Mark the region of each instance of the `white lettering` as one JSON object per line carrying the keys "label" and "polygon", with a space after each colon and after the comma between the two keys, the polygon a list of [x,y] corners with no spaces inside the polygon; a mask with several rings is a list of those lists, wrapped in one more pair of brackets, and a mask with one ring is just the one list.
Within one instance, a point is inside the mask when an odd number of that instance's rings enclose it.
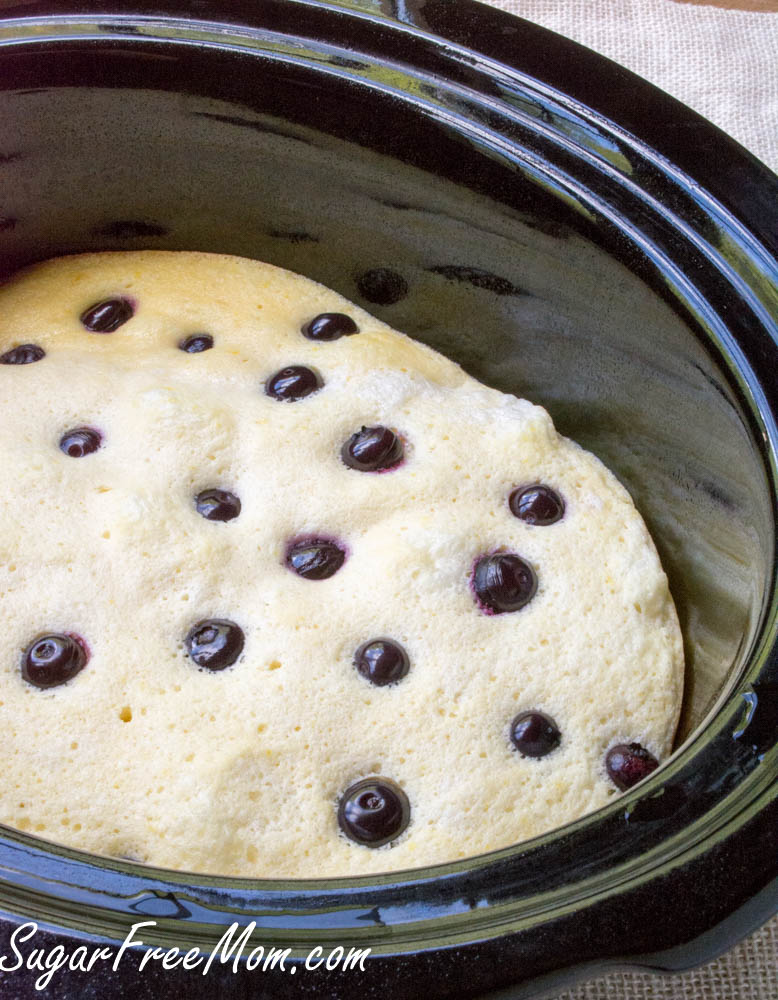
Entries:
{"label": "white lettering", "polygon": [[329,971],[335,970],[343,957],[344,951],[343,947],[338,946],[329,953],[324,967]]}
{"label": "white lettering", "polygon": [[40,971],[45,971],[45,966],[43,960],[45,953],[42,949],[33,949],[30,953],[27,959],[27,968],[31,970],[36,969]]}
{"label": "white lettering", "polygon": [[183,959],[183,968],[188,971],[195,968],[204,960],[198,948],[194,947],[186,953]]}
{"label": "white lettering", "polygon": [[223,949],[226,953],[219,959],[222,965],[226,963],[239,944],[241,945],[236,954],[233,965],[233,972],[237,973],[239,966],[240,957],[256,927],[256,921],[251,921],[232,945],[232,938],[240,925],[235,921],[222,936],[215,949],[208,957],[202,973],[204,975],[208,972],[213,961]]}
{"label": "white lettering", "polygon": [[84,963],[87,959],[87,950],[85,946],[79,946],[74,951],[70,957],[69,964],[70,971],[88,971],[91,966],[85,966]]}
{"label": "white lettering", "polygon": [[142,945],[143,943],[140,939],[134,940],[134,934],[138,929],[147,926],[156,926],[156,921],[146,921],[133,924],[121,945],[116,955],[113,965],[113,971],[117,970],[121,959],[125,951],[129,948],[131,944]]}
{"label": "white lettering", "polygon": [[171,970],[181,963],[183,957],[179,957],[180,948],[174,947],[167,951],[162,961],[163,968],[167,970]]}
{"label": "white lettering", "polygon": [[259,946],[250,952],[247,958],[246,965],[247,970],[252,971],[260,964],[264,955],[264,946]]}
{"label": "white lettering", "polygon": [[[233,973],[238,973],[243,953],[250,947],[251,937],[257,927],[256,920],[243,927],[236,921],[227,928],[210,954],[204,954],[196,946],[184,953],[180,947],[163,948],[144,944],[139,933],[144,927],[156,927],[156,921],[150,920],[133,924],[116,952],[112,948],[102,947],[89,951],[86,945],[78,945],[71,954],[60,944],[48,950],[33,948],[25,954],[19,945],[30,940],[38,931],[38,924],[30,921],[16,928],[10,938],[13,960],[0,954],[0,973],[16,971],[23,967],[41,973],[34,981],[35,989],[40,992],[49,988],[56,973],[67,965],[73,971],[90,972],[98,961],[112,961],[112,969],[116,972],[125,952],[132,947],[139,950],[139,971],[158,961],[167,972],[181,966],[188,971],[203,966],[201,974],[206,975],[216,958],[223,965],[231,963]],[[304,968],[312,972],[324,965],[327,971],[338,969],[365,971],[365,961],[372,949],[335,947],[326,953],[321,946],[314,946],[305,957]],[[283,949],[261,946],[251,948],[245,960],[245,969],[266,971],[278,969],[295,973],[298,966],[290,959],[292,947]],[[287,971],[286,960],[293,962]]]}
{"label": "white lettering", "polygon": [[[12,966],[5,966],[6,956],[0,957],[0,970],[7,972],[15,971],[22,967],[24,963],[23,955],[16,946],[17,937],[20,942],[25,942],[36,933],[38,929],[38,925],[32,921],[18,926],[11,935],[10,942],[14,954],[18,960],[16,964]],[[23,937],[22,934],[29,928],[27,932]]]}
{"label": "white lettering", "polygon": [[155,947],[150,949],[147,949],[143,955],[139,964],[139,969],[141,972],[149,961],[163,959],[166,953],[164,949],[160,947]]}
{"label": "white lettering", "polygon": [[88,962],[86,971],[91,971],[96,962],[100,960],[110,960],[113,955],[112,949],[106,948],[100,948],[94,950]]}
{"label": "white lettering", "polygon": [[323,960],[321,957],[314,965],[311,960],[314,956],[318,957],[322,955],[323,950],[319,945],[309,952],[305,961],[305,968],[309,970],[315,970],[322,964]]}
{"label": "white lettering", "polygon": [[47,987],[51,979],[58,969],[67,964],[68,958],[62,945],[56,945],[48,954],[45,960],[45,965],[48,971],[36,979],[34,984],[36,990],[42,990]]}
{"label": "white lettering", "polygon": [[370,953],[372,949],[360,949],[350,948],[343,964],[343,969],[347,971],[356,967],[358,962],[360,971],[365,971],[363,963]]}
{"label": "white lettering", "polygon": [[291,953],[291,947],[283,950],[271,948],[263,964],[263,971],[267,971],[268,967],[273,968],[273,970],[280,961],[280,967],[282,971],[286,971],[284,963]]}

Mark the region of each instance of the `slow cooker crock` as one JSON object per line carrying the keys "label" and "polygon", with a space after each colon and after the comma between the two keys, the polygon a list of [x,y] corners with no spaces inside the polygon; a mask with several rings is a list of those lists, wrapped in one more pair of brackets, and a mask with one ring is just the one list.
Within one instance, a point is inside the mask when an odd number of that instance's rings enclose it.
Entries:
{"label": "slow cooker crock", "polygon": [[[297,270],[329,285],[411,335],[442,350],[489,384],[545,404],[560,430],[597,453],[630,489],[657,542],[685,630],[688,688],[677,751],[665,766],[611,806],[532,842],[454,864],[372,878],[317,881],[250,881],[169,872],[69,850],[7,828],[0,839],[4,955],[14,926],[37,922],[36,948],[120,942],[139,921],[146,944],[212,951],[230,924],[256,924],[253,943],[291,951],[283,969],[214,963],[207,976],[126,957],[116,971],[101,961],[89,972],[58,972],[57,995],[106,995],[130,988],[137,997],[243,995],[360,997],[385,989],[395,997],[540,996],[615,965],[679,970],[717,955],[774,913],[778,897],[776,503],[778,383],[778,178],[703,119],[613,63],[529,23],[466,0],[285,0],[166,3],[14,0],[0,5],[0,272],[61,253],[98,249],[197,249],[243,254]],[[313,947],[372,949],[362,968],[306,969],[304,958]],[[37,974],[23,968],[3,974],[11,988],[28,988]]]}

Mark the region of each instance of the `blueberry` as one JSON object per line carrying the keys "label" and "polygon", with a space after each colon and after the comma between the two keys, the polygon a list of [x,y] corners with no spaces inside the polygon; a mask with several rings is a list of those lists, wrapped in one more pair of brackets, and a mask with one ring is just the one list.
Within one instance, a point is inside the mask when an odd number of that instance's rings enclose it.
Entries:
{"label": "blueberry", "polygon": [[312,539],[300,539],[290,544],[287,549],[285,558],[286,566],[301,577],[311,580],[323,580],[332,576],[341,568],[346,558],[346,552],[333,541],[316,538]]}
{"label": "blueberry", "polygon": [[536,711],[526,711],[516,716],[511,724],[510,733],[510,739],[514,746],[522,755],[534,758],[544,757],[559,745],[561,734],[554,720],[543,713]]}
{"label": "blueberry", "polygon": [[616,786],[623,791],[627,790],[649,775],[659,766],[656,758],[637,742],[627,744],[617,744],[609,749],[605,758],[605,764],[607,773]]}
{"label": "blueberry", "polygon": [[265,393],[276,400],[287,401],[296,401],[304,398],[315,392],[322,387],[323,381],[316,371],[304,366],[297,365],[283,368],[268,379],[265,385]]}
{"label": "blueberry", "polygon": [[115,297],[100,301],[91,306],[82,313],[80,319],[85,328],[91,332],[100,333],[112,333],[134,316],[134,306],[130,300],[120,297]]}
{"label": "blueberry", "polygon": [[474,567],[472,578],[472,587],[479,603],[483,609],[496,614],[517,611],[526,605],[533,597],[537,588],[537,578],[533,567],[515,553],[501,552],[479,558]]}
{"label": "blueberry", "polygon": [[22,661],[22,677],[31,684],[42,689],[64,684],[81,671],[88,661],[89,656],[85,642],[79,637],[73,634],[50,633],[36,638],[25,650]]}
{"label": "blueberry", "polygon": [[408,673],[410,665],[408,654],[400,644],[392,640],[383,638],[371,640],[359,647],[354,656],[354,663],[359,673],[376,686],[384,686],[400,680]]}
{"label": "blueberry", "polygon": [[346,314],[338,313],[324,313],[316,316],[301,328],[302,334],[309,339],[319,341],[332,341],[344,336],[352,335],[359,332],[359,328],[353,319]]}
{"label": "blueberry", "polygon": [[373,848],[382,846],[399,836],[407,827],[410,817],[410,807],[407,797],[402,789],[388,778],[372,777],[356,782],[347,789],[341,798],[338,809],[338,822],[341,829],[348,838],[360,844]]}
{"label": "blueberry", "polygon": [[509,506],[512,513],[518,518],[531,525],[545,526],[550,525],[560,520],[564,516],[565,505],[561,496],[554,490],[547,486],[539,484],[518,488],[511,493],[509,499]]}
{"label": "blueberry", "polygon": [[399,436],[389,428],[380,425],[368,427],[364,426],[344,443],[341,450],[341,457],[344,463],[351,468],[364,472],[389,470],[400,464],[404,457],[404,446]]}
{"label": "blueberry", "polygon": [[0,364],[9,365],[24,365],[36,362],[42,359],[46,355],[44,349],[37,345],[33,344],[24,344],[13,348],[4,353],[0,357]]}
{"label": "blueberry", "polygon": [[95,452],[100,448],[102,441],[102,436],[99,431],[88,427],[79,427],[68,431],[60,438],[59,449],[70,457],[79,458]]}
{"label": "blueberry", "polygon": [[212,671],[218,671],[234,664],[239,657],[244,647],[244,634],[241,628],[232,621],[221,619],[206,619],[195,624],[186,636],[185,645],[192,660],[199,666]]}
{"label": "blueberry", "polygon": [[195,503],[198,513],[205,518],[212,521],[226,522],[238,517],[241,511],[241,501],[235,494],[221,489],[211,488],[200,492],[195,499]]}
{"label": "blueberry", "polygon": [[186,337],[179,342],[178,348],[187,353],[200,353],[211,349],[214,345],[214,339],[209,333],[197,333]]}

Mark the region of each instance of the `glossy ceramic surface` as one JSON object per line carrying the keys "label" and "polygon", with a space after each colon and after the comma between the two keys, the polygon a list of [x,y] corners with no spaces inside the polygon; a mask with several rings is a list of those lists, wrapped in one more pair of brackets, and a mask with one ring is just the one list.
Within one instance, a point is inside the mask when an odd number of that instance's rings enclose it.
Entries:
{"label": "glossy ceramic surface", "polygon": [[[721,952],[775,910],[778,849],[775,481],[778,401],[778,179],[713,127],[626,71],[546,31],[470,1],[278,3],[74,4],[3,3],[0,24],[0,267],[4,273],[55,254],[91,249],[186,248],[245,254],[297,270],[326,283],[406,332],[440,349],[483,380],[546,405],[561,430],[600,455],[630,489],[656,538],[684,626],[688,664],[687,695],[678,752],[657,774],[601,812],[528,844],[441,868],[371,879],[278,883],[190,876],[79,854],[10,830],[0,841],[0,907],[14,920],[34,918],[56,933],[120,941],[134,922],[153,919],[144,941],[209,950],[232,922],[257,924],[254,942],[287,948],[299,959],[312,946],[373,948],[364,971],[260,973],[215,965],[207,977],[126,963],[117,974],[139,997],[272,989],[274,996],[363,996],[379,984],[397,997],[540,996],[614,963],[681,969]],[[67,986],[112,989],[117,977],[100,968]]]}

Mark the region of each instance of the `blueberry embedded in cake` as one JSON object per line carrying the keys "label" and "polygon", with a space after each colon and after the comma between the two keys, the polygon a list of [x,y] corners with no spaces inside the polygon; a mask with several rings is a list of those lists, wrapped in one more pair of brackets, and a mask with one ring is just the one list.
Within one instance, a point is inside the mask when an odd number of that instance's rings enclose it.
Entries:
{"label": "blueberry embedded in cake", "polygon": [[72,458],[80,458],[95,452],[102,446],[102,435],[98,430],[88,427],[79,427],[66,431],[59,440],[59,448],[63,453]]}
{"label": "blueberry embedded in cake", "polygon": [[345,336],[351,336],[359,332],[359,328],[353,317],[345,313],[335,312],[325,312],[317,315],[303,323],[300,329],[305,338],[316,341],[333,341]]}
{"label": "blueberry embedded in cake", "polygon": [[323,381],[317,372],[308,367],[300,365],[292,365],[281,369],[268,379],[265,385],[265,391],[267,395],[277,400],[290,402],[300,400],[319,390],[323,386]]}
{"label": "blueberry embedded in cake", "polygon": [[538,584],[534,568],[523,557],[511,552],[499,552],[479,557],[473,568],[471,585],[478,605],[486,614],[501,614],[521,610],[535,595]]}
{"label": "blueberry embedded in cake", "polygon": [[555,523],[563,517],[565,508],[564,501],[558,492],[544,484],[534,484],[513,490],[509,498],[509,506],[512,513],[518,518],[528,524],[534,525],[547,526]]}
{"label": "blueberry embedded in cake", "polygon": [[351,435],[341,448],[341,458],[345,465],[352,469],[363,472],[384,472],[395,468],[403,462],[405,451],[403,441],[397,433],[388,427],[378,426],[365,426]]}
{"label": "blueberry embedded in cake", "polygon": [[287,544],[285,559],[286,566],[298,576],[307,580],[325,580],[333,576],[343,565],[347,556],[347,550],[343,544],[331,539],[313,537],[296,539]]}
{"label": "blueberry embedded in cake", "polygon": [[220,671],[234,664],[242,653],[245,641],[245,637],[241,628],[233,621],[221,619],[205,619],[192,626],[185,639],[185,645],[189,656],[197,665],[211,671]]}
{"label": "blueberry embedded in cake", "polygon": [[238,517],[242,508],[241,500],[232,492],[218,488],[212,488],[201,491],[195,498],[195,506],[198,513],[207,520],[223,522],[232,520]]}
{"label": "blueberry embedded in cake", "polygon": [[361,645],[356,652],[354,658],[354,663],[359,673],[374,685],[381,687],[389,684],[393,684],[405,677],[410,668],[410,660],[406,651],[400,643],[387,638],[380,638],[371,640]]}
{"label": "blueberry embedded in cake", "polygon": [[48,688],[65,684],[84,668],[89,658],[85,641],[80,637],[73,634],[48,633],[40,636],[31,642],[25,651],[22,660],[22,677],[30,684],[38,688]]}
{"label": "blueberry embedded in cake", "polygon": [[6,350],[0,357],[0,364],[11,365],[25,365],[34,363],[41,360],[45,357],[45,350],[36,344],[23,344]]}
{"label": "blueberry embedded in cake", "polygon": [[608,775],[619,790],[625,791],[646,778],[658,767],[658,761],[647,749],[637,742],[626,744],[616,744],[608,750],[605,759],[605,765]]}
{"label": "blueberry embedded in cake", "polygon": [[181,351],[192,354],[198,354],[210,350],[214,347],[214,340],[213,336],[207,333],[195,333],[187,336],[180,340],[178,346]]}
{"label": "blueberry embedded in cake", "polygon": [[131,319],[135,311],[134,305],[129,299],[122,297],[112,297],[93,304],[86,308],[81,315],[80,319],[85,329],[93,333],[107,334],[112,333]]}
{"label": "blueberry embedded in cake", "polygon": [[561,739],[561,733],[555,721],[545,714],[538,711],[526,711],[519,714],[513,721],[510,728],[510,738],[513,745],[522,755],[534,758],[544,757],[558,747]]}
{"label": "blueberry embedded in cake", "polygon": [[372,777],[357,782],[344,792],[338,807],[338,823],[345,836],[356,843],[373,848],[380,847],[393,841],[403,833],[410,820],[410,804],[404,791],[395,783],[383,777]]}
{"label": "blueberry embedded in cake", "polygon": [[[605,805],[652,774],[670,751],[680,703],[683,664],[677,619],[655,548],[628,494],[597,459],[557,433],[544,409],[480,385],[453,363],[312,281],[258,262],[195,252],[79,255],[35,266],[0,288],[0,445],[7,488],[0,493],[0,588],[8,628],[0,638],[0,694],[5,750],[0,820],[74,847],[191,871],[273,877],[361,875],[445,862],[514,844]],[[29,733],[36,733],[36,766],[30,767]]]}

